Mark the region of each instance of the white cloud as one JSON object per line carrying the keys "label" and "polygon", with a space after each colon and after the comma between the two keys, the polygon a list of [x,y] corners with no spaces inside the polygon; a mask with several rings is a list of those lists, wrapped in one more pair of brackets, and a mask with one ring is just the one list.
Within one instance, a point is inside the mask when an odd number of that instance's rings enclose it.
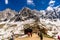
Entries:
{"label": "white cloud", "polygon": [[30,5],[35,5],[33,2],[33,0],[27,0],[27,4]]}
{"label": "white cloud", "polygon": [[5,0],[5,4],[8,4],[8,0]]}
{"label": "white cloud", "polygon": [[54,0],[50,0],[49,4],[50,6],[54,6],[55,1]]}

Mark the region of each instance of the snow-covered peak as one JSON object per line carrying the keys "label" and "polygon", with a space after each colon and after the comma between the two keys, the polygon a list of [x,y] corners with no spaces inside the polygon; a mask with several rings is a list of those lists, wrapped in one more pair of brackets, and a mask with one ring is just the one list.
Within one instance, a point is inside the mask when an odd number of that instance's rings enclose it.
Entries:
{"label": "snow-covered peak", "polygon": [[46,10],[49,11],[54,11],[53,8],[54,7],[48,6]]}
{"label": "snow-covered peak", "polygon": [[45,10],[40,10],[40,14],[41,12],[44,16],[46,14]]}

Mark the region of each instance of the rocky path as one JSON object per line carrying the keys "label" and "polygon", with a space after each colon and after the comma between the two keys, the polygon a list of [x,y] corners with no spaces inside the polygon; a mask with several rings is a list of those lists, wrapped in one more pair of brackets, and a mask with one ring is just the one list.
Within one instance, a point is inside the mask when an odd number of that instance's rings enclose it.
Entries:
{"label": "rocky path", "polygon": [[[40,40],[38,36],[35,34],[34,33],[32,37],[31,37],[19,38],[20,37],[14,39],[17,40]],[[43,36],[43,40],[53,40],[55,39],[44,37]]]}

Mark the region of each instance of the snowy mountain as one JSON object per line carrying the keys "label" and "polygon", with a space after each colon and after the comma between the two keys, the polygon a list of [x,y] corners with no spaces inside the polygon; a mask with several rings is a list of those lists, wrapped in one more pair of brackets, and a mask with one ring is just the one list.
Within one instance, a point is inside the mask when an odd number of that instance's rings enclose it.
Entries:
{"label": "snowy mountain", "polygon": [[59,29],[60,31],[60,24],[59,26],[60,22],[60,6],[54,7],[49,6],[49,8],[48,6],[46,10],[42,10],[39,12],[43,14],[41,18],[43,19],[40,19],[40,22],[44,24],[45,26],[46,24],[46,29],[47,27],[49,31],[46,33],[49,35],[54,37],[52,38],[58,38],[56,37],[60,34]]}
{"label": "snowy mountain", "polygon": [[4,16],[6,17],[2,18],[4,19],[0,21],[5,21],[10,20],[10,23],[12,21],[16,21],[14,22],[18,21],[22,21],[30,19],[37,19],[39,14],[40,13],[34,10],[29,9],[29,8],[26,7],[24,8],[19,12],[14,11],[10,9],[7,9],[3,11],[2,12],[1,14],[4,14],[0,16],[2,17],[1,18]]}
{"label": "snowy mountain", "polygon": [[[55,22],[56,19],[60,19],[60,7],[59,6],[57,7],[53,7],[49,6],[49,8],[48,6],[46,10],[40,10],[40,12],[36,10],[32,10],[26,7],[24,8],[19,12],[13,11],[15,10],[8,9],[1,11],[0,12],[0,19],[1,21],[5,21],[10,19],[11,20],[19,21],[19,20],[26,20],[31,18],[36,19],[36,17],[46,19],[54,20]],[[20,19],[18,20],[16,19]]]}
{"label": "snowy mountain", "polygon": [[10,19],[16,15],[14,14],[19,14],[17,12],[8,8],[9,9],[6,9],[2,11],[0,11],[0,21],[6,21]]}
{"label": "snowy mountain", "polygon": [[[11,32],[11,31],[14,31],[15,34],[17,32],[19,34],[20,33],[22,34],[21,30],[23,30],[24,27],[24,24],[30,24],[30,25],[34,25],[34,26],[38,24],[40,28],[41,26],[42,32],[43,30],[49,30],[46,32],[46,34],[54,38],[56,38],[57,36],[60,33],[59,30],[60,30],[60,25],[59,25],[60,24],[60,7],[51,7],[50,5],[46,10],[40,10],[40,11],[38,11],[34,9],[34,10],[32,10],[26,7],[24,8],[20,12],[16,12],[16,11],[10,9],[7,9],[2,11],[0,11],[0,25],[3,24],[3,28],[0,28],[0,29],[2,29],[2,31],[6,32],[6,33],[8,33],[8,31]],[[8,38],[8,34],[6,34]],[[37,24],[35,24],[37,22]],[[38,27],[36,27],[37,29]],[[5,33],[4,33],[5,36]],[[12,29],[10,30],[10,29]],[[7,31],[7,30],[9,30]],[[22,28],[22,29],[21,29]],[[17,30],[16,30],[17,29]],[[5,31],[6,30],[6,31]],[[7,32],[6,31],[7,31]],[[1,33],[2,33],[2,32]],[[10,36],[9,37],[10,37]],[[5,38],[5,37],[4,38]]]}
{"label": "snowy mountain", "polygon": [[53,20],[60,19],[60,7],[53,7],[49,6],[48,8],[47,6],[47,9],[43,11],[39,11],[42,12],[43,16],[42,14],[42,18],[49,19]]}

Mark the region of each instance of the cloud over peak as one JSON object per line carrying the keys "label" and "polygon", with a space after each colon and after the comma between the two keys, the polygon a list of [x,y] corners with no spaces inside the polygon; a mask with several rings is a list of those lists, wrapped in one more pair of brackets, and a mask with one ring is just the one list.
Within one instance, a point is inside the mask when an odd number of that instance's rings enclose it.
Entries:
{"label": "cloud over peak", "polygon": [[8,4],[8,0],[5,0],[5,4]]}
{"label": "cloud over peak", "polygon": [[55,1],[54,0],[50,0],[49,4],[50,6],[54,6]]}
{"label": "cloud over peak", "polygon": [[27,4],[30,5],[35,5],[33,1],[34,0],[27,0]]}

